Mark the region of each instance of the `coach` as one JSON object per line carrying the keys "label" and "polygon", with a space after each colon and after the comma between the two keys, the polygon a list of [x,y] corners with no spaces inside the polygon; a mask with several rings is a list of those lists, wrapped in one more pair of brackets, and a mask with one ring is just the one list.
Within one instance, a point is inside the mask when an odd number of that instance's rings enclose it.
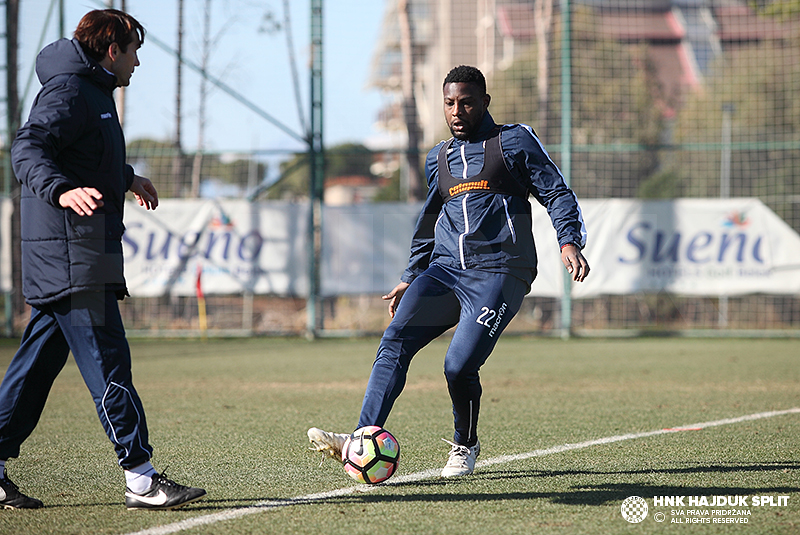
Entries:
{"label": "coach", "polygon": [[6,459],[19,456],[20,447],[37,425],[54,380],[72,353],[93,398],[104,430],[113,443],[127,482],[126,504],[129,509],[169,509],[198,500],[206,491],[176,484],[155,471],[150,461],[152,453],[143,407],[132,382],[130,353],[117,301],[127,295],[122,256],[123,212],[126,190],[132,191],[140,206],[154,210],[158,204],[157,192],[149,179],[136,175],[126,162],[125,143],[113,96],[114,88],[129,85],[146,31],[131,15],[115,10],[95,10],[83,16],[72,39],[61,39],[45,47],[37,57],[36,72],[42,84],[26,124],[19,131],[11,149],[13,169],[22,186],[21,207],[23,294],[33,310],[20,346],[0,385],[0,506],[7,508],[40,508],[43,502],[22,494],[6,474]]}

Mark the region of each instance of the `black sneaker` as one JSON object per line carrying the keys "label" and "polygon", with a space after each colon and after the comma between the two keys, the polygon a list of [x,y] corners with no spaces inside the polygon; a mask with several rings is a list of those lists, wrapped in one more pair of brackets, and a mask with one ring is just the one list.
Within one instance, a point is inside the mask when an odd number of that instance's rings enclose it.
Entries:
{"label": "black sneaker", "polygon": [[29,497],[19,492],[18,488],[7,476],[4,469],[2,479],[0,479],[0,505],[6,509],[35,509],[43,507],[43,502],[37,499]]}
{"label": "black sneaker", "polygon": [[162,510],[177,508],[196,501],[206,495],[206,490],[199,488],[189,487],[178,484],[162,475],[157,473],[153,476],[151,486],[142,494],[137,494],[126,488],[126,505],[128,510],[139,509]]}

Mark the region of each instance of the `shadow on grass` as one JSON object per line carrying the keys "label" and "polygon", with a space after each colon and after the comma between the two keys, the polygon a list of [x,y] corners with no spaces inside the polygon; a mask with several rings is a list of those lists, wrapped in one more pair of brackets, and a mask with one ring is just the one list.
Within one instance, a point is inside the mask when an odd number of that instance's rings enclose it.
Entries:
{"label": "shadow on grass", "polygon": [[[231,509],[231,508],[248,507],[267,501],[263,498],[210,499],[206,497],[199,501],[188,504],[184,506],[169,510],[131,510],[128,514],[135,514],[139,513],[144,514],[163,513],[168,514],[183,511],[189,512],[193,511]],[[113,502],[79,503],[67,503],[55,504],[45,503],[45,507],[43,510],[79,508],[82,509],[96,507],[100,508],[111,507],[117,507],[124,508],[124,502],[120,501]]]}
{"label": "shadow on grass", "polygon": [[212,512],[224,510],[251,508],[272,508],[296,504],[293,500],[289,499],[273,498],[238,498],[236,499],[205,499],[176,510],[177,511],[190,511],[195,512],[199,511]]}
{"label": "shadow on grass", "polygon": [[[556,478],[584,481],[596,478],[616,478],[621,476],[676,475],[785,472],[800,471],[800,462],[784,462],[720,465],[704,465],[642,470],[601,471],[583,470],[504,470],[487,468],[479,471],[472,477],[449,479],[440,478],[418,481],[393,483],[367,488],[368,492],[357,491],[340,496],[321,498],[252,498],[219,499],[207,498],[174,511],[197,512],[211,512],[243,508],[268,509],[325,503],[332,504],[349,504],[391,502],[481,502],[542,499],[565,505],[604,505],[621,501],[630,496],[649,498],[657,496],[701,496],[782,495],[800,492],[799,486],[701,486],[696,484],[676,485],[655,485],[644,482],[591,484],[574,482],[561,491],[502,492],[504,485],[498,485],[498,492],[476,492],[476,485],[494,482],[507,481],[525,485],[536,483],[539,488],[545,480]],[[49,507],[85,507],[118,505],[118,504],[92,504],[57,505]],[[563,487],[564,481],[551,483],[552,487]],[[400,490],[403,494],[391,494],[392,490]],[[377,493],[383,489],[388,493]]]}
{"label": "shadow on grass", "polygon": [[[635,475],[640,476],[663,474],[679,475],[784,472],[800,471],[800,462],[776,462],[729,465],[705,465],[690,467],[637,470],[607,471],[573,470],[550,471],[544,470],[488,470],[478,472],[472,477],[460,479],[439,479],[391,484],[385,488],[406,489],[412,493],[399,496],[388,494],[355,494],[319,500],[328,503],[363,503],[393,501],[456,502],[546,499],[556,503],[570,505],[604,505],[621,501],[630,496],[649,498],[657,496],[721,496],[782,495],[800,492],[800,486],[703,486],[691,483],[683,485],[655,485],[644,482],[591,484],[587,483],[574,484],[562,491],[501,492],[475,492],[474,483],[483,481],[516,480],[520,483],[551,478],[573,478],[581,480]],[[430,492],[439,487],[444,492]],[[463,487],[464,492],[459,492],[459,487]]]}
{"label": "shadow on grass", "polygon": [[551,477],[574,476],[642,475],[661,474],[682,475],[686,474],[733,473],[750,473],[783,471],[787,472],[796,470],[800,470],[800,461],[779,461],[774,462],[701,465],[670,468],[663,468],[636,470],[602,471],[580,470],[564,470],[560,471],[548,470],[493,470],[489,469],[484,472],[479,471],[475,476],[485,479],[512,479],[522,477]]}

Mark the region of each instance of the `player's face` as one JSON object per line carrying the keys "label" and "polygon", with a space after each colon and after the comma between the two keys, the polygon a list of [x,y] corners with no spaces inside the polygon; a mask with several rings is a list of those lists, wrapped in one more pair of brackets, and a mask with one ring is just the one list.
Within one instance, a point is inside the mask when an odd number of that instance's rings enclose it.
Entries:
{"label": "player's face", "polygon": [[482,92],[480,88],[473,83],[446,83],[443,88],[444,102],[444,112],[446,121],[451,132],[454,137],[461,140],[468,140],[479,128],[484,114],[489,106],[490,96]]}
{"label": "player's face", "polygon": [[133,39],[124,52],[118,45],[114,44],[116,54],[109,70],[117,76],[117,86],[124,87],[128,86],[135,67],[140,65],[137,52],[141,45],[137,31],[132,32]]}

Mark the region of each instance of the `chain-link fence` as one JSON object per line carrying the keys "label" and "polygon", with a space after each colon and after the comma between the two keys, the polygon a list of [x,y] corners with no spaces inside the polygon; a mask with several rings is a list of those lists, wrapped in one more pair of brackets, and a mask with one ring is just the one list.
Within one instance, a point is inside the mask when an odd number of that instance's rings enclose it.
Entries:
{"label": "chain-link fence", "polygon": [[[451,66],[473,64],[485,73],[492,98],[490,110],[497,122],[531,124],[580,199],[758,198],[796,231],[800,232],[800,43],[800,14],[797,2],[718,0],[386,0],[381,38],[373,51],[372,84],[384,93],[386,106],[377,119],[399,139],[418,139],[421,155],[448,135],[441,111],[441,82]],[[797,333],[800,326],[800,296],[763,294],[704,297],[642,292],[572,300],[572,327],[575,332],[600,334],[654,332]],[[308,202],[308,159],[304,153],[244,152],[236,156],[178,151],[171,142],[131,141],[128,160],[155,182],[163,197],[245,197],[257,202]],[[415,173],[409,171],[408,145],[378,151],[354,143],[327,148],[325,198],[331,204],[413,200]],[[307,328],[307,301],[304,295],[216,295],[205,292],[208,331],[265,334],[300,334]],[[122,307],[128,329],[155,334],[197,333],[201,326],[196,295],[127,298]],[[325,296],[318,305],[324,331],[380,332],[388,321],[385,306],[377,294]],[[530,296],[510,327],[510,332],[560,333],[562,299]],[[0,315],[13,314],[17,330],[25,319],[17,292],[5,295]]]}

